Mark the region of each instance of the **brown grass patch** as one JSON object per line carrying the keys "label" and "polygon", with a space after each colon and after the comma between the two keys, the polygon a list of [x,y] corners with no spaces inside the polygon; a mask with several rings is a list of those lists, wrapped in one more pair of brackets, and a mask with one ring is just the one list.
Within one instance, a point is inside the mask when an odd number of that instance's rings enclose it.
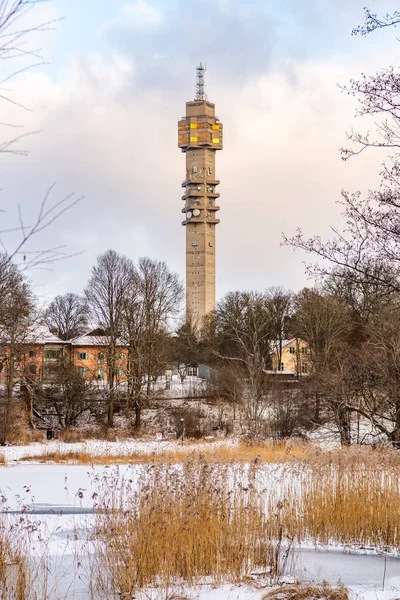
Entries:
{"label": "brown grass patch", "polygon": [[348,600],[349,597],[347,589],[342,585],[336,586],[331,586],[326,582],[324,582],[320,585],[297,584],[295,585],[286,585],[279,588],[275,589],[264,595],[262,600]]}
{"label": "brown grass patch", "polygon": [[10,429],[7,436],[7,443],[14,445],[28,445],[35,442],[43,442],[45,438],[45,435],[43,431],[34,429],[28,429],[24,426],[17,426]]}
{"label": "brown grass patch", "polygon": [[[139,470],[132,470],[122,482],[119,470],[107,471],[99,491],[99,512],[96,516],[95,539],[96,548],[95,579],[100,587],[113,589],[130,598],[140,588],[158,585],[173,587],[182,582],[193,585],[206,579],[217,586],[225,581],[238,582],[248,577],[250,572],[262,572],[264,580],[276,583],[279,577],[281,547],[311,540],[315,543],[372,546],[379,550],[398,550],[400,546],[400,512],[399,469],[377,469],[358,462],[347,464],[340,462],[319,466],[294,462],[281,468],[265,469],[259,459],[245,465],[238,463],[219,463],[194,455],[177,466],[173,464],[150,464]],[[282,588],[285,600],[348,600],[347,591],[340,587],[330,588],[325,585]]]}
{"label": "brown grass patch", "polygon": [[[398,550],[400,546],[400,511],[399,470],[388,470],[354,466],[350,464],[345,467],[333,465],[327,467],[307,469],[298,476],[298,490],[288,487],[279,514],[279,521],[286,537],[298,541],[311,539],[315,542],[326,544],[332,543],[360,546],[373,546],[380,550],[390,548]],[[276,510],[276,498],[270,500],[270,510]]]}
{"label": "brown grass patch", "polygon": [[4,455],[0,453],[0,465],[4,465],[6,464],[6,460]]}
{"label": "brown grass patch", "polygon": [[132,598],[139,589],[161,585],[167,591],[183,582],[192,586],[205,579],[217,585],[227,581],[239,582],[255,569],[261,570],[272,583],[279,574],[279,553],[273,540],[262,494],[238,484],[232,488],[230,467],[212,465],[205,461],[186,461],[179,470],[174,465],[149,467],[142,472],[137,483],[130,478],[120,481],[118,474],[105,477],[102,487],[99,491],[99,512],[96,516],[94,540],[95,552],[93,556],[92,573],[94,584],[100,590],[111,589],[122,598]]}
{"label": "brown grass patch", "polygon": [[26,600],[30,598],[31,572],[28,559],[22,549],[21,539],[14,532],[10,536],[10,531],[6,526],[4,522],[0,520],[0,592],[1,600]]}
{"label": "brown grass patch", "polygon": [[22,460],[31,461],[77,464],[107,465],[114,464],[139,464],[180,463],[188,457],[198,461],[204,458],[209,461],[220,464],[247,463],[254,461],[264,463],[286,462],[290,460],[306,459],[306,446],[280,443],[249,444],[243,441],[237,445],[216,446],[211,442],[197,450],[191,439],[182,446],[177,441],[173,449],[169,448],[164,451],[143,453],[139,452],[112,454],[97,454],[85,450],[61,452],[56,450],[25,458]]}

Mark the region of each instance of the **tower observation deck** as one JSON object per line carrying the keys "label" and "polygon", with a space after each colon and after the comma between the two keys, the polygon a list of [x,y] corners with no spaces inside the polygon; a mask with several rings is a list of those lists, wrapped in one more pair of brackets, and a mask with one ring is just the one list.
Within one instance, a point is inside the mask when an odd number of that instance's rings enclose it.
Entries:
{"label": "tower observation deck", "polygon": [[178,145],[186,156],[186,175],[182,185],[184,192],[182,199],[184,203],[182,210],[184,217],[182,225],[186,227],[186,313],[199,328],[204,316],[215,309],[215,264],[216,244],[215,227],[220,222],[217,217],[219,193],[215,190],[220,182],[216,179],[215,162],[216,150],[222,150],[223,125],[215,115],[215,105],[206,99],[204,87],[204,77],[205,67],[201,63],[197,70],[196,98],[186,103],[186,115],[178,123]]}

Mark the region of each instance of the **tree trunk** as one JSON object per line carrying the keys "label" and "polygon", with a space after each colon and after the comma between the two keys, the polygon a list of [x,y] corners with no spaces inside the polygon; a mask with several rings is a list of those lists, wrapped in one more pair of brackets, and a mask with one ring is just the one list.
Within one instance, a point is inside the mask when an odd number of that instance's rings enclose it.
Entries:
{"label": "tree trunk", "polygon": [[316,392],[315,397],[315,406],[314,419],[315,423],[319,423],[320,417],[320,396],[318,392]]}
{"label": "tree trunk", "polygon": [[136,399],[135,404],[135,429],[140,429],[141,425],[141,408],[140,399]]}
{"label": "tree trunk", "polygon": [[339,406],[337,410],[337,425],[339,430],[341,445],[344,446],[351,446],[351,432],[350,417],[349,410],[343,406]]}
{"label": "tree trunk", "polygon": [[108,426],[109,428],[113,428],[114,424],[114,409],[115,401],[114,394],[115,396],[114,383],[114,374],[112,373],[110,374],[109,387],[109,396],[108,417]]}
{"label": "tree trunk", "polygon": [[389,434],[389,438],[392,444],[395,448],[400,449],[400,399],[396,401],[395,406],[395,427],[391,433]]}

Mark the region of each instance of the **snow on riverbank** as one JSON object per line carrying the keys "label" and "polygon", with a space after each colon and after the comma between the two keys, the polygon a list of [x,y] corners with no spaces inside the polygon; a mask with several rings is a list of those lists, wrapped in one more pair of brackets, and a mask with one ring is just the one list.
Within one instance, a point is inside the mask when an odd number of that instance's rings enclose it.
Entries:
{"label": "snow on riverbank", "polygon": [[[26,507],[29,511],[23,515],[27,522],[35,523],[36,530],[32,537],[31,554],[38,559],[46,552],[48,557],[50,578],[57,579],[62,590],[69,590],[68,594],[56,596],[71,600],[90,599],[84,564],[90,550],[90,537],[95,516],[90,514],[94,501],[93,494],[102,481],[114,481],[113,473],[134,479],[145,466],[141,465],[97,466],[16,462],[0,468],[0,492],[7,498],[5,505],[14,512]],[[380,556],[371,549],[354,552],[339,546],[315,547],[310,543],[298,545],[292,549],[285,574],[301,581],[320,583],[324,580],[334,585],[340,581],[352,591],[352,600],[394,600],[400,598],[400,558]],[[177,448],[176,442],[142,442],[128,440],[123,442],[101,442],[91,441],[84,444],[61,444],[65,451],[74,451],[83,446],[86,451],[102,453],[110,451],[116,454],[139,452],[160,452]],[[245,585],[224,585],[214,589],[204,586],[184,591],[186,597],[198,600],[261,600],[267,590]],[[266,464],[260,472],[262,479],[284,492],[285,487],[299,475],[276,464]],[[31,456],[32,449],[42,455],[44,446],[51,453],[59,442],[22,447],[9,460]],[[184,447],[184,451],[201,448],[201,444]],[[8,514],[7,520],[18,519],[18,515]],[[5,448],[9,452],[17,448]],[[79,563],[79,574],[75,571]]]}
{"label": "snow on riverbank", "polygon": [[67,443],[55,440],[42,443],[35,443],[24,446],[11,446],[0,448],[0,456],[4,456],[6,462],[18,461],[30,457],[37,457],[46,454],[51,454],[56,452],[60,454],[82,453],[83,452],[99,456],[105,455],[110,456],[128,456],[132,454],[160,454],[168,452],[176,452],[189,453],[193,451],[200,452],[223,446],[235,446],[238,440],[212,440],[196,443],[189,443],[185,441],[183,447],[179,440],[148,440],[126,439],[119,441],[89,440],[83,442]]}

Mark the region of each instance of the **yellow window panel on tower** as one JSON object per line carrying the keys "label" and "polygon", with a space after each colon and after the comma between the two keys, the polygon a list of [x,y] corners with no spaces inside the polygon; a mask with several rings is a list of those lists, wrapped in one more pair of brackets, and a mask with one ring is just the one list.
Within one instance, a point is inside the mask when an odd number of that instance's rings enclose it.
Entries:
{"label": "yellow window panel on tower", "polygon": [[197,142],[198,140],[198,138],[196,137],[192,137],[191,135],[190,140],[190,142]]}
{"label": "yellow window panel on tower", "polygon": [[212,140],[214,144],[218,144],[220,143],[220,139],[218,138],[213,138],[213,140]]}
{"label": "yellow window panel on tower", "polygon": [[212,124],[212,129],[215,130],[220,130],[220,125],[216,124],[214,124],[213,126]]}
{"label": "yellow window panel on tower", "polygon": [[193,129],[197,129],[197,123],[190,123],[190,128]]}

